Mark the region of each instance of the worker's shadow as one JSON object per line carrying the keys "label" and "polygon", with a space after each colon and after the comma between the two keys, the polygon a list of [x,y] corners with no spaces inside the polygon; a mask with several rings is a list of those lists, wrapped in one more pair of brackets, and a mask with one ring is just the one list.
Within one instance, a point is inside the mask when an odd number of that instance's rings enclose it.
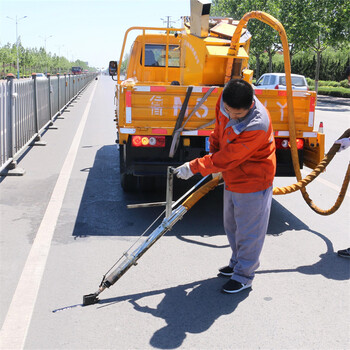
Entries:
{"label": "worker's shadow", "polygon": [[[345,280],[350,279],[350,274],[349,261],[338,257],[334,250],[332,242],[323,234],[312,229],[278,202],[274,198],[272,202],[271,213],[267,233],[267,235],[275,236],[277,240],[279,235],[280,236],[284,234],[292,235],[294,231],[305,231],[305,241],[309,238],[310,235],[315,235],[325,242],[326,251],[319,254],[320,260],[311,265],[305,265],[294,268],[288,269],[257,270],[256,274],[273,273],[285,273],[296,272],[309,275],[321,275],[328,279],[341,280]],[[214,244],[209,244],[197,239],[196,237],[188,237],[179,235],[178,238],[185,242],[205,246],[211,248],[228,248],[228,245],[219,246]],[[290,254],[296,254],[296,251],[291,251]],[[303,244],[302,240],[299,244]],[[269,244],[267,241],[265,244]],[[229,255],[229,250],[227,254]]]}
{"label": "worker's shadow", "polygon": [[[73,231],[73,236],[77,237],[96,236],[139,236],[158,215],[165,208],[153,208],[127,209],[126,204],[162,201],[166,199],[164,185],[156,191],[145,193],[123,193],[120,184],[118,158],[118,151],[115,145],[107,145],[97,151],[93,167],[88,169],[80,169],[89,173],[80,205]],[[339,259],[334,252],[333,246],[330,240],[321,233],[313,230],[275,200],[273,199],[268,234],[277,236],[283,234],[293,234],[293,230],[304,230],[306,235],[316,235],[325,242],[327,250],[320,255],[320,259],[317,263],[307,266],[301,266],[295,269],[260,271],[256,273],[267,273],[298,272],[308,274],[319,274],[331,279],[344,280],[349,278],[349,271],[346,259]],[[176,237],[190,244],[204,245],[209,248],[218,249],[224,248],[229,250],[228,245],[217,245],[196,237],[204,236],[225,235],[222,225],[222,186],[212,191],[196,204],[181,221],[177,223],[167,235]],[[191,183],[190,181],[176,182],[175,191],[175,198],[177,198],[196,182],[195,178]]]}
{"label": "worker's shadow", "polygon": [[[171,288],[121,297],[101,301],[99,302],[108,304],[123,301],[129,301],[133,306],[136,311],[150,314],[155,317],[161,318],[166,322],[165,326],[155,331],[150,340],[150,344],[155,348],[162,349],[173,349],[180,348],[185,338],[187,333],[198,334],[204,332],[209,329],[218,318],[224,315],[232,314],[240,303],[248,297],[250,289],[245,290],[235,295],[229,295],[221,293],[220,289],[227,279],[218,277],[186,284]],[[147,296],[164,295],[163,299],[155,308],[147,306]]]}
{"label": "worker's shadow", "polygon": [[[346,280],[350,278],[350,274],[349,261],[338,257],[334,250],[332,242],[323,234],[312,229],[275,200],[273,200],[272,205],[270,219],[267,234],[277,236],[284,234],[293,234],[293,231],[300,230],[305,231],[305,240],[307,240],[309,235],[315,235],[325,242],[326,250],[319,255],[320,260],[311,265],[305,265],[294,268],[288,269],[258,270],[255,274],[274,273],[285,273],[296,272],[309,275],[321,275],[328,279],[341,280]],[[290,254],[296,254],[296,251],[291,251]],[[302,240],[299,244],[303,244]]]}
{"label": "worker's shadow", "polygon": [[[311,265],[305,265],[294,268],[288,269],[257,270],[256,274],[273,273],[288,273],[295,272],[310,275],[321,275],[328,279],[341,280],[345,280],[350,279],[350,274],[349,261],[346,259],[339,258],[335,252],[332,242],[323,234],[312,229],[278,202],[277,200],[273,199],[271,209],[271,213],[267,233],[267,235],[275,236],[277,240],[279,235],[280,236],[284,234],[292,235],[294,231],[305,231],[305,241],[309,238],[310,235],[314,235],[325,242],[326,250],[319,255],[320,259],[315,263]],[[210,248],[228,248],[228,245],[221,246],[205,243],[195,237],[188,237],[179,235],[177,237],[181,240],[191,244],[204,245]],[[293,250],[290,254],[297,254]],[[299,244],[303,244],[302,240]]]}

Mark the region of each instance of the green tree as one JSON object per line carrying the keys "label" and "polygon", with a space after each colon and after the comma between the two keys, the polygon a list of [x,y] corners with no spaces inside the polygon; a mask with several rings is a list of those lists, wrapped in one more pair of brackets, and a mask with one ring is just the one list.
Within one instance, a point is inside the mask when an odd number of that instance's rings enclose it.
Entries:
{"label": "green tree", "polygon": [[[47,72],[53,74],[60,72],[65,73],[69,73],[72,66],[79,66],[83,69],[94,71],[94,68],[88,67],[87,63],[79,59],[74,62],[71,62],[64,57],[59,57],[47,52],[43,47],[37,48],[24,48],[19,42],[18,52],[19,56],[20,70],[21,75],[27,75],[36,72]],[[0,68],[4,68],[2,73],[4,76],[8,73],[16,73],[16,65],[17,49],[15,44],[8,44],[0,47]]]}
{"label": "green tree", "polygon": [[350,2],[345,0],[290,0],[280,2],[280,10],[281,22],[285,27],[290,45],[290,51],[291,59],[297,52],[311,49],[316,56],[315,79],[315,89],[317,92],[320,72],[322,54],[327,48],[331,46],[335,48],[340,47],[347,43],[350,32]]}
{"label": "green tree", "polygon": [[[321,64],[322,60],[322,54],[329,46],[338,49],[347,45],[350,34],[350,4],[349,0],[290,0],[286,1],[280,0],[241,0],[240,2],[233,0],[214,0],[212,13],[217,16],[228,16],[238,20],[247,12],[258,10],[266,12],[275,17],[281,22],[285,29],[288,37],[291,61],[295,54],[302,51],[312,50],[316,57],[315,72],[316,90],[317,90]],[[255,56],[256,72],[256,76],[259,76],[260,66],[263,51],[269,55],[269,71],[271,71],[272,65],[272,58],[279,44],[279,40],[266,25],[260,24],[254,24],[258,21],[249,21],[248,28],[252,35],[251,53]]]}
{"label": "green tree", "polygon": [[16,59],[16,53],[13,53],[12,49],[10,44],[9,43],[4,46],[0,48],[0,62],[7,64],[13,63]]}
{"label": "green tree", "polygon": [[[255,58],[256,69],[255,70],[256,77],[259,77],[260,73],[260,64],[261,58],[264,52],[267,52],[269,57],[269,69],[272,70],[272,58],[279,47],[279,42],[278,33],[266,24],[258,20],[250,20],[247,27],[252,36],[252,40],[250,50],[251,54],[253,54]],[[243,0],[239,2],[234,0],[217,0],[213,2],[213,12],[215,16],[230,17],[236,20],[240,20],[246,13],[253,11],[264,11],[275,17],[277,17],[279,13],[279,6],[280,0]]]}

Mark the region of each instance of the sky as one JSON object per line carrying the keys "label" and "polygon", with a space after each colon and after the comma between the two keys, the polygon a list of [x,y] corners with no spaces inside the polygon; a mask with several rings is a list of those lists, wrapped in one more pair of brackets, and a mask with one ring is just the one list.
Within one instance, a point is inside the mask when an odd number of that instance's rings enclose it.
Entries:
{"label": "sky", "polygon": [[[71,61],[78,59],[88,62],[90,67],[107,68],[109,60],[119,60],[125,32],[129,28],[133,26],[166,27],[167,16],[171,16],[172,26],[177,28],[181,27],[180,16],[190,16],[190,0],[69,0],[0,0],[0,47],[9,43],[13,45],[16,41],[16,15],[18,32],[22,45],[26,48],[35,48],[46,47],[47,52],[65,57]],[[138,32],[134,33],[127,42],[127,52],[132,42]]]}

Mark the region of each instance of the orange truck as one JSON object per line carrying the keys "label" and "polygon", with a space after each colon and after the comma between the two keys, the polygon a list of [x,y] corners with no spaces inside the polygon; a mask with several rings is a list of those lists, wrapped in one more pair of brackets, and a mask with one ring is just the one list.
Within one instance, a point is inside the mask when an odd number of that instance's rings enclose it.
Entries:
{"label": "orange truck", "polygon": [[[205,155],[209,150],[208,138],[214,127],[216,103],[225,84],[229,79],[240,78],[252,83],[253,71],[249,69],[249,51],[251,36],[246,27],[246,22],[209,17],[210,1],[202,0],[191,0],[191,18],[184,17],[182,28],[165,28],[131,27],[125,34],[120,61],[123,57],[129,32],[140,32],[134,41],[131,50],[125,78],[121,79],[120,65],[115,61],[110,62],[109,73],[117,83],[115,92],[116,110],[116,121],[120,158],[121,187],[126,191],[133,190],[138,182],[148,184],[158,176],[165,175],[168,166],[178,166],[197,157]],[[309,91],[286,90],[263,90],[255,89],[256,96],[268,109],[272,118],[276,142],[277,176],[294,176],[290,149],[291,145],[289,115],[293,113],[295,128],[295,143],[298,150],[300,168],[306,166],[314,168],[324,156],[324,135],[315,130],[314,122],[316,99],[316,93]]]}

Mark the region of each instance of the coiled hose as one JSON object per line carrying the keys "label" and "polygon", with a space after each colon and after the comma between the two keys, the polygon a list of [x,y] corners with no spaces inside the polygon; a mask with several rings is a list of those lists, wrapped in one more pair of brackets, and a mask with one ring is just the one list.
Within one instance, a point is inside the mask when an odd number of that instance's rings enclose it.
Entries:
{"label": "coiled hose", "polygon": [[[278,195],[287,194],[300,190],[304,199],[311,209],[317,213],[325,216],[333,214],[341,205],[345,196],[348,186],[350,178],[350,163],[348,166],[347,171],[342,184],[341,190],[335,203],[330,209],[324,210],[315,205],[313,201],[309,196],[305,188],[308,184],[312,182],[319,174],[323,172],[339,150],[340,146],[339,144],[333,144],[333,145],[323,159],[312,172],[303,179],[301,179],[301,175],[299,166],[298,155],[296,149],[291,148],[292,154],[293,164],[298,181],[298,182],[292,185],[284,187],[276,187],[272,190],[274,195]],[[350,129],[348,129],[338,138],[340,139],[350,137]]]}
{"label": "coiled hose", "polygon": [[[334,213],[340,206],[344,198],[349,183],[350,171],[350,165],[348,167],[340,193],[334,205],[329,210],[324,210],[316,206],[306,191],[305,186],[315,179],[327,166],[333,158],[340,146],[335,143],[322,161],[318,165],[313,172],[304,179],[302,179],[299,163],[296,140],[296,136],[291,79],[291,71],[288,40],[284,29],[281,23],[274,17],[266,13],[259,11],[252,11],[245,14],[239,22],[232,37],[229,52],[232,57],[237,56],[240,45],[240,41],[242,30],[246,25],[249,20],[255,18],[267,24],[279,33],[283,49],[286,83],[289,132],[293,165],[298,182],[294,185],[273,189],[273,194],[278,195],[291,193],[300,190],[304,199],[312,210],[321,215],[329,215]],[[232,78],[233,57],[227,63],[225,81],[226,82]],[[347,129],[340,138],[350,137],[350,129]]]}

